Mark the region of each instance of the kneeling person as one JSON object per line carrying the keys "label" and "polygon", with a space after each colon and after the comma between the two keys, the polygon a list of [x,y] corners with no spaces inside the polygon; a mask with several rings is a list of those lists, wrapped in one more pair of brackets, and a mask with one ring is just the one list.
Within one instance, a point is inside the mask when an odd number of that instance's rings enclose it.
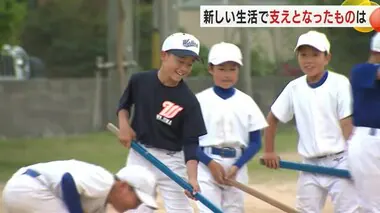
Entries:
{"label": "kneeling person", "polygon": [[54,161],[36,164],[21,168],[14,174],[6,184],[3,193],[3,204],[5,209],[5,213],[40,213],[44,212],[75,213],[105,213],[107,204],[111,204],[118,213],[137,208],[142,203],[156,210],[157,206],[155,199],[156,182],[151,173],[144,168],[139,166],[129,166],[123,168],[115,175],[99,166],[88,163],[75,160],[64,160],[62,161]]}

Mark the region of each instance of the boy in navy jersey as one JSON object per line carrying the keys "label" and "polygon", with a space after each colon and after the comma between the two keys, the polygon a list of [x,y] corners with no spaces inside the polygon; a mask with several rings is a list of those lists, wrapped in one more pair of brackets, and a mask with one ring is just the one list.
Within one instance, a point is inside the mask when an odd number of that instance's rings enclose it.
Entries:
{"label": "boy in navy jersey", "polygon": [[371,45],[371,53],[368,62],[356,65],[351,72],[351,81],[353,96],[353,123],[355,127],[349,145],[348,151],[350,170],[356,188],[362,201],[363,212],[380,212],[380,187],[379,183],[380,177],[380,92],[380,33],[378,33],[372,38]]}
{"label": "boy in navy jersey", "polygon": [[[186,179],[193,187],[195,192],[200,190],[197,179],[197,170],[198,162],[196,154],[199,143],[198,137],[207,133],[199,104],[195,96],[182,79],[191,73],[193,63],[199,59],[200,41],[192,35],[184,33],[174,33],[164,40],[161,52],[161,66],[159,70],[154,70],[133,74],[120,100],[118,111],[120,133],[119,140],[124,146],[129,147],[132,140],[135,139],[140,143],[153,155],[177,174]],[[157,179],[159,189],[163,198],[166,212],[171,213],[189,213],[193,210],[181,187],[133,150],[130,150],[126,165],[141,165],[153,171]],[[135,114],[131,126],[128,121],[132,104],[135,106]],[[154,212],[143,206],[135,211],[139,212]],[[187,191],[188,197],[193,198]]]}

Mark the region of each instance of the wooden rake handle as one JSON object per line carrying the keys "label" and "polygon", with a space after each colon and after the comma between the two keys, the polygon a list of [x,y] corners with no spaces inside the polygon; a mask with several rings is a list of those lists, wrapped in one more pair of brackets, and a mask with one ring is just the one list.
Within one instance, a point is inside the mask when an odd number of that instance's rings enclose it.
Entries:
{"label": "wooden rake handle", "polygon": [[254,189],[234,180],[228,180],[229,184],[261,200],[283,211],[289,213],[299,213],[298,211],[293,208],[286,205]]}

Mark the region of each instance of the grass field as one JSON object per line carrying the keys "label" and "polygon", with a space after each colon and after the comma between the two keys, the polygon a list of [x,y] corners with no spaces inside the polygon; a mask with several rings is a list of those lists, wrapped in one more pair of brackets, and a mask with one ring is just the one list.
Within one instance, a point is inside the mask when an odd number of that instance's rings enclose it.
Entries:
{"label": "grass field", "polygon": [[[115,136],[107,132],[102,133],[56,138],[34,139],[22,139],[0,140],[0,182],[4,182],[19,168],[23,166],[39,162],[67,159],[73,158],[97,164],[106,168],[114,173],[124,165],[127,155],[127,150],[121,146]],[[275,178],[279,176],[282,178],[293,177],[297,174],[295,172],[281,171],[282,172],[270,170],[258,164],[258,157],[255,157],[249,164],[250,171],[255,180],[271,177]],[[290,128],[280,130],[277,137],[276,148],[280,153],[294,153],[296,145],[296,137],[294,129]],[[256,155],[260,156],[261,154]]]}
{"label": "grass field", "polygon": [[[18,168],[35,163],[55,160],[74,159],[82,160],[102,166],[112,172],[118,171],[125,163],[127,155],[127,151],[124,147],[120,145],[116,137],[108,132],[91,134],[57,138],[0,140],[0,192],[3,184]],[[266,168],[258,163],[258,159],[261,154],[260,152],[254,159],[249,162],[250,180],[250,186],[271,197],[276,198],[282,197],[280,201],[290,206],[294,206],[296,189],[296,177],[298,173],[294,171],[284,170],[271,170]],[[290,127],[279,130],[276,139],[276,149],[282,158],[288,160],[298,160],[298,156],[295,151],[297,138],[294,128]],[[280,213],[282,211],[252,196],[246,194],[245,207],[246,212],[275,213]],[[158,200],[160,208],[156,213],[164,213],[163,202],[159,196]],[[324,212],[333,212],[331,204],[328,204]],[[195,203],[192,202],[195,212],[198,212]],[[116,213],[111,207],[108,213]],[[2,204],[0,201],[0,213],[2,213]]]}

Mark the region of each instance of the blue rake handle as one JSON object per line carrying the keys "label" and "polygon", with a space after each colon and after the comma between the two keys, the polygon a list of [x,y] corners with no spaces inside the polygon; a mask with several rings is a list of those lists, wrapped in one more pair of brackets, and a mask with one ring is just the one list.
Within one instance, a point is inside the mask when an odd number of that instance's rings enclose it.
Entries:
{"label": "blue rake handle", "polygon": [[[149,161],[156,167],[187,191],[192,192],[193,192],[193,190],[192,186],[172,171],[165,165],[160,161],[152,155],[145,149],[142,146],[135,142],[132,142],[131,147],[137,152]],[[222,211],[207,199],[199,193],[198,192],[194,195],[196,199],[197,199],[211,210],[216,213],[222,213]]]}
{"label": "blue rake handle", "polygon": [[[317,166],[309,164],[299,163],[287,161],[280,160],[279,162],[280,164],[280,168],[295,170],[312,173],[316,173],[321,174],[333,176],[350,179],[352,177],[351,176],[348,170],[331,168],[327,167]],[[260,162],[263,166],[264,160],[260,158]]]}
{"label": "blue rake handle", "polygon": [[[144,148],[136,142],[134,140],[131,144],[131,147],[142,156],[150,162],[157,168],[166,175],[186,190],[193,193],[193,189],[191,185],[172,171],[165,165],[151,154]],[[224,213],[206,198],[199,193],[197,191],[194,196],[194,197],[211,210],[215,213]],[[118,135],[119,131],[117,127],[110,123],[106,126],[110,131]]]}

